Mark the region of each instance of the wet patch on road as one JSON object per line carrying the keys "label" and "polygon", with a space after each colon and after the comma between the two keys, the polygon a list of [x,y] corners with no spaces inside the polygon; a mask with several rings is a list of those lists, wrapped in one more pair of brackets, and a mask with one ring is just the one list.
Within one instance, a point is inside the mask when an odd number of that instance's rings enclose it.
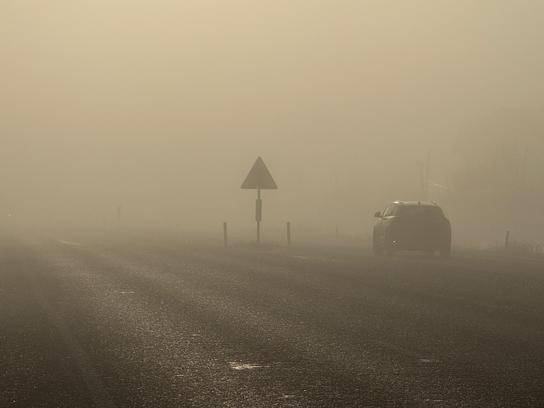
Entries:
{"label": "wet patch on road", "polygon": [[238,371],[247,370],[252,370],[262,368],[267,368],[270,366],[266,366],[258,364],[251,363],[233,362],[228,362],[229,365],[231,369]]}

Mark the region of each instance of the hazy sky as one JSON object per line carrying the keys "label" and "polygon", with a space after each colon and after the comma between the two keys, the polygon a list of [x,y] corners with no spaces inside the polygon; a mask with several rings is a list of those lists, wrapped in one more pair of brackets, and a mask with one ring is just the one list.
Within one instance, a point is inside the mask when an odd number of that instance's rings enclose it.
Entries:
{"label": "hazy sky", "polygon": [[420,198],[420,168],[431,150],[431,177],[436,184],[452,187],[458,171],[488,158],[494,144],[516,145],[529,150],[533,174],[543,174],[534,152],[543,147],[542,105],[544,101],[544,2],[533,0],[395,0],[315,0],[233,1],[0,0],[0,117],[2,209],[32,220],[110,223],[116,204],[123,203],[126,216],[132,223],[211,227],[224,219],[248,228],[253,220],[253,193],[238,188],[257,155],[263,156],[281,189],[265,194],[265,221],[275,225],[287,220],[325,230],[337,224],[352,232],[368,228],[371,214],[391,200]]}

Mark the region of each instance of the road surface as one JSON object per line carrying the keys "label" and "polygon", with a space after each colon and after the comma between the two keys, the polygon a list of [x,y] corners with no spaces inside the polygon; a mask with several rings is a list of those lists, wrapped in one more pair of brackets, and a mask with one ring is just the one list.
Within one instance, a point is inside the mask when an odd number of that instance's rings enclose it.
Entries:
{"label": "road surface", "polygon": [[417,255],[374,257],[363,249],[315,247],[297,248],[235,246],[228,249],[167,234],[84,234],[65,236],[16,235],[1,233],[0,240],[0,407],[540,407],[544,402],[544,261],[482,254],[458,254],[448,261]]}

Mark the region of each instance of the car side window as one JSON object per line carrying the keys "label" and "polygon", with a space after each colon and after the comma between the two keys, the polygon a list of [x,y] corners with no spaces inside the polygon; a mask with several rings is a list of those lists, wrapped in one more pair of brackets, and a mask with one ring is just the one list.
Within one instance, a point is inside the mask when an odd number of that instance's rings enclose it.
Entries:
{"label": "car side window", "polygon": [[395,211],[396,207],[394,206],[388,206],[384,211],[383,216],[386,217],[392,216],[395,215]]}

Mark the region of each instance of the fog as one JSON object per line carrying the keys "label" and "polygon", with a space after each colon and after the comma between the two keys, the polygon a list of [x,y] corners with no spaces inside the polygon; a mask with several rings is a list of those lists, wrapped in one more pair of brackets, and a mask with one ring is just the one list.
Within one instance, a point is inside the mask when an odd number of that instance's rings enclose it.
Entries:
{"label": "fog", "polygon": [[0,16],[0,187],[2,224],[115,226],[117,206],[122,206],[122,225],[164,227],[182,230],[220,231],[223,220],[240,233],[253,229],[255,193],[239,187],[257,156],[263,156],[280,189],[264,192],[263,226],[270,240],[287,220],[297,229],[318,234],[370,235],[373,213],[393,200],[437,200],[451,219],[457,244],[491,245],[511,229],[516,239],[543,242],[544,144],[542,109],[544,98],[544,3],[532,0],[450,0],[405,1],[321,0],[232,1],[2,0]]}

